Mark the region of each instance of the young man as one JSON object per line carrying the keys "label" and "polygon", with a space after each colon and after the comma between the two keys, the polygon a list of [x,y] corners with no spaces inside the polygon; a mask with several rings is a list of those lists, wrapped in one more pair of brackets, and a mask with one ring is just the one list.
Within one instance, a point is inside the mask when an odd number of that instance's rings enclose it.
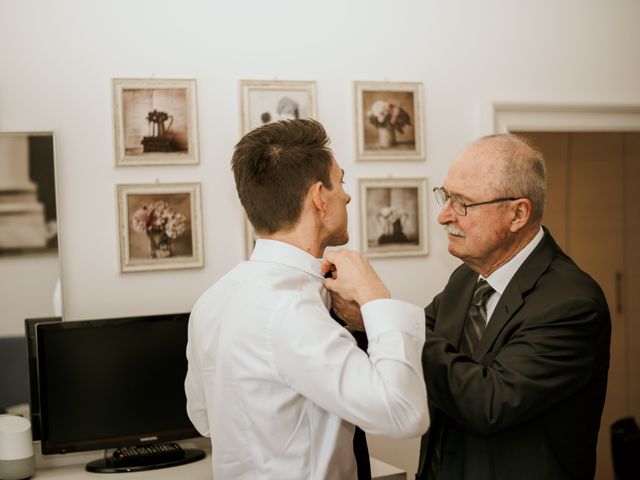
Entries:
{"label": "young man", "polygon": [[212,438],[213,468],[215,479],[356,479],[356,466],[353,447],[354,424],[371,433],[410,437],[423,434],[429,424],[420,357],[424,340],[423,310],[388,297],[389,293],[366,260],[354,252],[343,252],[332,259],[337,283],[357,275],[366,276],[368,285],[349,297],[362,305],[362,314],[369,339],[368,355],[359,349],[350,333],[334,321],[328,312],[329,296],[323,286],[322,256],[326,247],[348,242],[346,207],[351,198],[342,188],[343,173],[327,146],[328,140],[322,125],[312,120],[294,120],[268,124],[247,134],[236,147],[232,163],[239,198],[259,238],[250,261],[238,265],[206,291],[195,305],[191,314],[187,352],[189,368],[185,384],[188,414],[199,432]]}

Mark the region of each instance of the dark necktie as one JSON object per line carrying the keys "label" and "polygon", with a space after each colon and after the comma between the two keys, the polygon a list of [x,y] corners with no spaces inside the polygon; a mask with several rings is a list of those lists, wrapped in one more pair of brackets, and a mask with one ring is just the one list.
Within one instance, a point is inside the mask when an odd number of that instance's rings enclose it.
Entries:
{"label": "dark necktie", "polygon": [[461,351],[470,355],[472,354],[486,327],[487,323],[487,319],[486,302],[489,296],[495,292],[494,290],[485,280],[481,279],[477,283],[469,310],[464,329],[463,340],[461,346]]}
{"label": "dark necktie", "polygon": [[[465,324],[460,350],[470,356],[481,337],[486,327],[487,322],[486,301],[495,291],[485,280],[481,279],[476,286]],[[429,464],[429,469],[427,479],[432,480],[437,478],[437,473],[441,460],[444,437],[444,425],[439,431],[434,432],[436,439],[431,460]]]}
{"label": "dark necktie", "polygon": [[[353,441],[353,449],[357,467],[357,476],[358,480],[371,480],[371,471],[368,447],[365,432],[355,425],[355,429]],[[366,332],[351,332],[356,341],[359,348],[366,352],[368,345],[368,340]],[[330,314],[334,320],[343,326],[347,326],[335,313],[333,309],[330,309]]]}
{"label": "dark necktie", "polygon": [[[354,434],[353,447],[355,457],[357,466],[358,480],[372,480],[368,447],[365,432],[356,425]],[[365,332],[352,332],[352,334],[356,340],[359,348],[366,352],[368,347],[368,338]]]}

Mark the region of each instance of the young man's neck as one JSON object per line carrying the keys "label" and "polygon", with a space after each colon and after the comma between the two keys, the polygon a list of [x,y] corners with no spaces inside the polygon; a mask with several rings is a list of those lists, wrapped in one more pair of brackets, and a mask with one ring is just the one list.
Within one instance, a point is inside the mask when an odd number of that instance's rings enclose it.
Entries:
{"label": "young man's neck", "polygon": [[307,252],[316,258],[321,258],[324,252],[325,246],[322,242],[317,239],[315,235],[304,232],[298,229],[294,229],[287,231],[279,231],[272,234],[261,235],[261,238],[280,241],[284,243],[287,243]]}

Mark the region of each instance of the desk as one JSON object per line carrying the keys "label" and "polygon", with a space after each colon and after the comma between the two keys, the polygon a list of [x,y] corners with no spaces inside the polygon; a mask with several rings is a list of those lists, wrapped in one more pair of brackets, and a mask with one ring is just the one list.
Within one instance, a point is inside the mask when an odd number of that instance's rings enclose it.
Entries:
{"label": "desk", "polygon": [[[41,456],[39,442],[34,443],[34,450],[36,450],[36,470],[32,478],[36,480],[171,480],[179,479],[188,480],[213,480],[211,461],[211,450],[207,442],[197,441],[179,442],[185,448],[200,448],[206,451],[207,456],[202,460],[180,466],[140,472],[116,473],[107,474],[87,472],[85,468],[85,464],[102,456],[103,451],[75,453],[63,455]],[[372,476],[374,480],[407,480],[406,472],[396,467],[373,458],[371,459]]]}

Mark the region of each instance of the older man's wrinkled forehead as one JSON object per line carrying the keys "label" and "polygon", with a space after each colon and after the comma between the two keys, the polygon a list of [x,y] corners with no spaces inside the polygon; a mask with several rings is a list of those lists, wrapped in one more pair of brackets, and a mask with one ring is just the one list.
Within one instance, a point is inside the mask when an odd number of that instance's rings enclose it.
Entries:
{"label": "older man's wrinkled forehead", "polygon": [[453,162],[447,175],[446,183],[449,189],[455,193],[466,193],[471,186],[482,186],[489,190],[493,187],[494,181],[500,177],[504,157],[496,146],[494,142],[488,139],[483,141],[474,143],[465,149]]}
{"label": "older man's wrinkled forehead", "polygon": [[475,168],[494,170],[500,166],[510,155],[514,151],[514,147],[513,143],[507,141],[502,137],[489,137],[478,141],[472,144],[463,151],[459,157],[462,161],[471,165]]}

